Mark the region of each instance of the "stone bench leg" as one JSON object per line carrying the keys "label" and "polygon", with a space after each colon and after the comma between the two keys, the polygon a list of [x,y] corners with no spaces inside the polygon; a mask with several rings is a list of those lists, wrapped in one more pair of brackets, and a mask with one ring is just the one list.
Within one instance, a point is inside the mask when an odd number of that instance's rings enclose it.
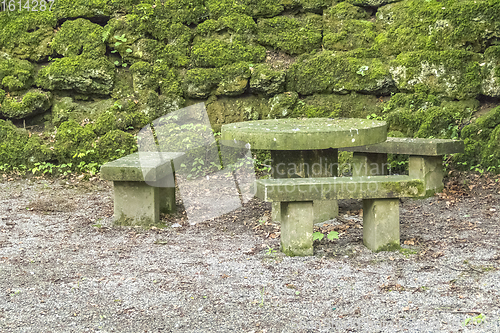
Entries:
{"label": "stone bench leg", "polygon": [[435,193],[441,192],[444,188],[443,179],[443,165],[442,156],[409,156],[409,176],[413,177],[417,179],[421,179],[425,182],[426,196],[431,196]]}
{"label": "stone bench leg", "polygon": [[353,152],[352,172],[353,176],[367,176],[384,175],[388,175],[388,169],[387,154],[383,153],[365,153]]}
{"label": "stone bench leg", "polygon": [[313,204],[312,200],[307,202],[280,202],[281,220],[281,234],[280,238],[281,242],[281,251],[289,256],[306,256],[313,255]]}
{"label": "stone bench leg", "polygon": [[159,188],[160,208],[160,212],[164,214],[168,214],[176,212],[175,188],[175,187],[166,187],[162,188]]}
{"label": "stone bench leg", "polygon": [[160,202],[160,188],[150,186],[143,182],[121,181],[113,181],[114,193],[114,206],[115,224],[122,225],[136,225],[149,226],[159,222]]}
{"label": "stone bench leg", "polygon": [[400,244],[399,217],[399,198],[391,199],[363,199],[363,242],[366,247],[373,251],[389,250],[399,246]]}

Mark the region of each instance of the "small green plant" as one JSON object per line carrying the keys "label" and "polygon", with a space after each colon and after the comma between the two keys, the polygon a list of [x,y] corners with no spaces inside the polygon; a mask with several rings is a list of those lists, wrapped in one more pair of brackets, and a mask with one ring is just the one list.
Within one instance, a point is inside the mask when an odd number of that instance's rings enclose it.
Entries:
{"label": "small green plant", "polygon": [[482,313],[474,317],[470,317],[465,320],[462,324],[462,326],[466,326],[469,324],[476,325],[480,325],[485,322],[486,318],[486,316]]}
{"label": "small green plant", "polygon": [[402,254],[406,257],[408,258],[409,256],[413,254],[417,254],[418,252],[417,250],[404,248],[400,248],[399,251]]}
{"label": "small green plant", "polygon": [[268,248],[266,252],[267,255],[272,256],[274,257],[277,251],[278,250],[276,250],[273,248],[268,246]]}
{"label": "small green plant", "polygon": [[381,121],[385,119],[381,116],[376,115],[378,114],[373,113],[369,115],[365,118],[370,119],[372,119]]}
{"label": "small green plant", "polygon": [[20,291],[18,290],[14,292],[9,295],[12,296],[19,295],[20,293]]}
{"label": "small green plant", "polygon": [[[120,35],[122,36],[115,35],[114,38],[118,41],[114,43],[114,46],[115,48],[127,42],[127,37],[126,39],[125,34]],[[115,66],[119,66],[120,65],[120,61],[116,60],[118,61],[114,61]],[[129,53],[133,52],[133,50],[127,47],[126,52]],[[127,63],[123,62],[123,59],[121,65],[123,67],[127,67]],[[110,52],[113,53],[119,52],[116,49],[112,51]]]}
{"label": "small green plant", "polygon": [[[339,239],[339,235],[338,232],[334,231],[332,231],[328,233],[327,238],[328,239],[331,241],[333,241],[333,239]],[[313,243],[316,239],[317,240],[321,241],[324,237],[325,235],[321,232],[314,232],[313,235]]]}

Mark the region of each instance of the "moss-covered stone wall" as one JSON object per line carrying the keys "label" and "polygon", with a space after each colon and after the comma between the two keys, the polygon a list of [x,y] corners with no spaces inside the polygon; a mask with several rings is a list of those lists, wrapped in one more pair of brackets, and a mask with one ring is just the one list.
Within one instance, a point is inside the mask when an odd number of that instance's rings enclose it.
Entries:
{"label": "moss-covered stone wall", "polygon": [[353,117],[387,119],[392,130],[407,136],[453,138],[466,140],[466,153],[455,157],[457,166],[481,166],[500,173],[500,102],[500,2],[496,0],[459,1],[455,0],[166,0],[159,1],[121,0],[58,0],[46,11],[6,10],[0,13],[0,168],[4,169],[21,165],[29,167],[41,162],[61,163],[75,165],[104,162],[127,154],[137,149],[134,136],[139,129],[158,117],[188,105],[204,101],[215,132],[225,123],[269,118],[298,117]]}

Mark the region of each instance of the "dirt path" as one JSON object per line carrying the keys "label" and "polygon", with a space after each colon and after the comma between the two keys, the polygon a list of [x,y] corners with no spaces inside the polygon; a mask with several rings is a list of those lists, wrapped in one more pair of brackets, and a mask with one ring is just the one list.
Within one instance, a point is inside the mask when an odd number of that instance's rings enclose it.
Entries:
{"label": "dirt path", "polygon": [[[401,205],[401,238],[405,245],[400,252],[372,253],[362,245],[362,220],[359,202],[341,202],[341,216],[332,224],[323,226],[321,231],[336,230],[340,232],[340,240],[317,242],[315,256],[304,258],[284,257],[279,251],[279,226],[269,223],[269,205],[255,199],[239,210],[207,223],[189,226],[183,214],[165,218],[167,224],[179,223],[183,227],[151,230],[112,227],[112,190],[107,183],[98,181],[75,183],[63,180],[4,180],[0,185],[0,332],[345,332],[500,332],[500,183],[489,178],[472,176],[454,178],[439,196],[423,200],[406,200]],[[486,322],[478,324],[483,314]]]}

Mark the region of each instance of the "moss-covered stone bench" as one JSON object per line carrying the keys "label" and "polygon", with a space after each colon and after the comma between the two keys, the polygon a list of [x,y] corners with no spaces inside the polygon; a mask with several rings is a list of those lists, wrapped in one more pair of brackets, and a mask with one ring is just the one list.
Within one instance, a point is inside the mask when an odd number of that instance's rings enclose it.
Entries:
{"label": "moss-covered stone bench", "polygon": [[314,200],[363,199],[363,241],[366,247],[374,251],[379,251],[400,244],[399,221],[399,197],[416,197],[425,195],[424,181],[407,176],[363,176],[359,177],[296,178],[286,179],[264,179],[256,181],[256,196],[267,202],[279,203],[281,214],[281,251],[290,256],[304,256],[313,254],[313,239],[314,213],[313,205]]}
{"label": "moss-covered stone bench", "polygon": [[[160,152],[141,152],[131,154],[127,156],[105,164],[101,168],[101,178],[113,182],[114,192],[114,209],[115,223],[121,225],[141,225],[146,226],[158,223],[160,212],[169,213],[175,210],[175,193],[174,166],[184,153]],[[156,184],[167,185],[168,187],[153,186]]]}
{"label": "moss-covered stone bench", "polygon": [[463,153],[464,149],[464,142],[460,140],[432,139],[414,138],[395,138],[389,137],[386,142],[371,145],[346,148],[341,150],[354,152],[352,168],[353,176],[363,176],[386,175],[388,172],[387,154],[400,154],[409,155],[409,176],[413,178],[423,179],[425,183],[426,196],[442,191],[443,187],[443,169],[442,156],[446,154]]}

